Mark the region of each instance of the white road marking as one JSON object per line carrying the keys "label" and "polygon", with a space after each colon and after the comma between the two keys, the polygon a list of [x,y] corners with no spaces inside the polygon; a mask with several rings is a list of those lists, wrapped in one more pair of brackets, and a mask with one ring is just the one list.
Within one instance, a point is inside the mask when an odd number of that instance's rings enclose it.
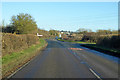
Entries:
{"label": "white road marking", "polygon": [[31,62],[35,57],[33,57],[33,58],[23,65],[10,75],[6,78],[9,79],[10,78],[23,68]]}
{"label": "white road marking", "polygon": [[[88,67],[92,74],[93,72],[94,76],[95,76],[100,80],[102,80],[100,76],[98,75],[97,74],[94,70],[92,70],[88,64],[86,64],[88,63],[82,60],[80,63],[84,64]],[[80,57],[80,56],[79,56],[75,54],[77,53],[73,52],[76,57],[80,60],[81,60]],[[85,57],[84,55],[81,56]]]}
{"label": "white road marking", "polygon": [[101,76],[98,76],[90,67],[89,69],[98,79],[103,80],[99,77]]}

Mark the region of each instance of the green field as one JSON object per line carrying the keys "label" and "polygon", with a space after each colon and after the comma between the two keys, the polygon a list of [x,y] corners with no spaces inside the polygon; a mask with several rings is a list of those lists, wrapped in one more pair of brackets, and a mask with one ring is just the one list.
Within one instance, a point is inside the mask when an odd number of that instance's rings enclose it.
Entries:
{"label": "green field", "polygon": [[7,76],[13,72],[18,68],[30,60],[35,56],[37,55],[40,50],[44,48],[47,44],[47,43],[44,39],[40,39],[40,43],[36,45],[33,45],[26,49],[19,52],[11,53],[13,54],[8,54],[2,57],[2,71],[3,77]]}

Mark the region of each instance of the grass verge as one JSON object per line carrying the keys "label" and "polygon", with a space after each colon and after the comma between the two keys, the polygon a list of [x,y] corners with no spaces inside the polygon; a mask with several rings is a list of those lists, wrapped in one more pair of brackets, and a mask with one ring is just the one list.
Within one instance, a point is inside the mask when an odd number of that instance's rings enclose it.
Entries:
{"label": "grass verge", "polygon": [[96,50],[97,51],[102,52],[109,55],[115,56],[120,58],[120,50],[115,49],[113,48],[109,48],[102,46],[101,46],[94,44],[82,44],[81,46],[85,47]]}
{"label": "grass verge", "polygon": [[68,40],[58,39],[59,41],[68,42],[73,42],[83,44],[81,46],[85,47],[96,50],[97,51],[102,52],[109,55],[115,56],[120,58],[120,50],[115,49],[113,48],[109,48],[102,46],[96,45],[96,43],[85,42],[81,41],[74,41]]}
{"label": "grass verge", "polygon": [[87,44],[85,43],[90,44],[95,44],[97,43],[86,42],[80,41],[76,41],[68,40],[58,39],[59,41],[68,42],[75,42],[76,43]]}
{"label": "grass verge", "polygon": [[47,42],[43,39],[40,39],[40,43],[35,45],[33,45],[30,47],[22,51],[10,54],[8,54],[2,57],[2,77],[4,78],[11,74],[12,73],[27,62],[29,61],[39,53],[39,51],[47,46]]}

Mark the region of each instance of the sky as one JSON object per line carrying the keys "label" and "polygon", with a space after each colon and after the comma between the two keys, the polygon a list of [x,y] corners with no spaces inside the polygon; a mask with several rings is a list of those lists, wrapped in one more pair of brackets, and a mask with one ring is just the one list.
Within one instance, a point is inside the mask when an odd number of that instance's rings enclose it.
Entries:
{"label": "sky", "polygon": [[118,3],[116,2],[2,2],[2,20],[4,20],[5,24],[9,24],[12,16],[15,15],[15,16],[19,14],[20,13],[27,13],[31,15],[35,20],[37,24],[40,29],[50,30],[51,29],[60,30],[75,31],[79,29],[80,28],[90,29],[94,31],[100,29],[108,29],[117,30],[118,28]]}

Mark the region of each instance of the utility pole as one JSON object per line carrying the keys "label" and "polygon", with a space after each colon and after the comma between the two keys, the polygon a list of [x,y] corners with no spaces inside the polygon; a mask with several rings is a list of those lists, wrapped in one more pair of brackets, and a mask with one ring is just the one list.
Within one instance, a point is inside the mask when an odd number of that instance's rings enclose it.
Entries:
{"label": "utility pole", "polygon": [[3,29],[5,25],[4,24],[4,19],[2,22],[2,27]]}

